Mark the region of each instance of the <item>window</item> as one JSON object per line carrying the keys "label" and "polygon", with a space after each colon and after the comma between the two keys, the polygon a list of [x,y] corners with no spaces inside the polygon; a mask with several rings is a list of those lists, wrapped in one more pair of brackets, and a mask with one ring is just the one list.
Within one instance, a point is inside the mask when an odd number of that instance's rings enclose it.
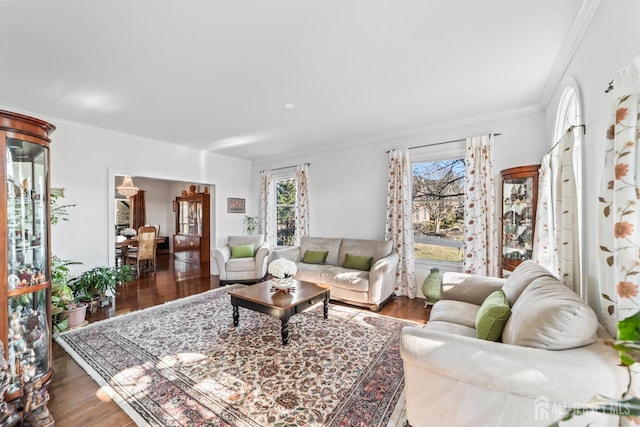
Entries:
{"label": "window", "polygon": [[416,162],[412,163],[412,196],[413,204],[414,250],[416,259],[425,259],[456,262],[463,262],[464,192],[465,164],[464,157],[444,160]]}
{"label": "window", "polygon": [[279,178],[276,183],[276,200],[277,222],[277,246],[295,246],[295,216],[296,194],[296,181],[294,177]]}

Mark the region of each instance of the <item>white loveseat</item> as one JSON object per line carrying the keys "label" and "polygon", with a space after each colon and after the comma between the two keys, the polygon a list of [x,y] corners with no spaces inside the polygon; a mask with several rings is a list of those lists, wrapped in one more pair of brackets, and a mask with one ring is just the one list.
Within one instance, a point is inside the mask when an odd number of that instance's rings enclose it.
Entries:
{"label": "white loveseat", "polygon": [[[411,426],[545,426],[561,418],[567,405],[580,405],[599,395],[620,399],[627,390],[629,379],[628,369],[619,365],[618,353],[598,338],[611,338],[597,320],[595,313],[574,293],[563,285],[545,269],[530,260],[521,264],[507,280],[454,273],[444,273],[441,300],[432,307],[429,323],[423,327],[404,327],[401,338],[401,353],[405,370],[407,418]],[[501,343],[477,338],[475,324],[478,310],[487,296],[498,289],[503,289],[511,308],[511,314],[502,332]],[[618,425],[618,417],[588,412],[560,425]]]}
{"label": "white loveseat", "polygon": [[[295,262],[297,267],[296,279],[331,287],[331,299],[342,301],[352,304],[367,307],[376,312],[394,293],[396,272],[399,259],[398,255],[393,249],[391,241],[355,239],[309,237],[302,237],[300,246],[276,250],[272,252],[272,259],[285,258]],[[367,271],[343,267],[347,254],[360,257],[371,257],[371,268]],[[311,264],[303,262],[307,251],[315,252],[322,251],[327,251],[326,260],[320,264]]]}

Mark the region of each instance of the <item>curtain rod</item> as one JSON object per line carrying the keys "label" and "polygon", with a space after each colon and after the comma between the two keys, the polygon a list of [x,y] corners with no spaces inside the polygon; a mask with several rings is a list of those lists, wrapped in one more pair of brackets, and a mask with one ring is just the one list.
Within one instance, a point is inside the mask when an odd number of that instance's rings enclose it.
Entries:
{"label": "curtain rod", "polygon": [[[586,134],[586,125],[584,124],[580,124],[582,125],[573,125],[566,129],[565,132],[566,133],[573,131],[576,128],[582,127],[583,129],[583,134]],[[547,154],[551,153],[558,145],[562,139],[561,137],[547,152]]]}
{"label": "curtain rod", "polygon": [[[290,165],[292,166],[288,166],[271,169],[271,171],[274,171],[286,169],[297,167],[299,165]],[[310,163],[306,163],[302,164],[305,165],[310,166]],[[267,170],[262,170],[259,172],[264,172]]]}
{"label": "curtain rod", "polygon": [[[410,147],[408,148],[409,150],[414,149],[432,146],[442,145],[447,144],[466,141],[467,138],[461,138],[463,139],[459,139],[446,141],[422,145]],[[500,133],[492,133],[488,135],[498,136],[503,135]],[[390,151],[389,149],[386,153],[387,153],[391,152]]]}

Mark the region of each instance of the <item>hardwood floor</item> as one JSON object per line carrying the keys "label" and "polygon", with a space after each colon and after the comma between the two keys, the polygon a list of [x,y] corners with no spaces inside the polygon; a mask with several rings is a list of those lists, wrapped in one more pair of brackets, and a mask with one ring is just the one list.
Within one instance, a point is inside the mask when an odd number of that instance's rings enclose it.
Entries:
{"label": "hardwood floor", "polygon": [[[58,426],[69,427],[110,427],[114,426],[125,427],[136,425],[62,348],[53,342],[54,376],[49,389],[50,399],[48,407]],[[91,322],[104,319],[160,304],[219,287],[217,275],[206,278],[199,277],[199,271],[189,268],[187,264],[173,261],[172,255],[163,255],[158,257],[157,275],[145,275],[133,282],[124,285],[115,299],[115,304],[98,310],[95,314],[88,314],[87,319]],[[424,323],[428,320],[429,311],[423,307],[424,300],[420,299],[411,300],[405,297],[391,299],[379,313],[392,317]]]}

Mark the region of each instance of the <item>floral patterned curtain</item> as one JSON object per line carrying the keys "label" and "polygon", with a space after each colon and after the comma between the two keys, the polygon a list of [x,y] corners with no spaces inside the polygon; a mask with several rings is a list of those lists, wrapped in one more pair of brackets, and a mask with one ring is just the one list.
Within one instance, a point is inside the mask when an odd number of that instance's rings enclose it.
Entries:
{"label": "floral patterned curtain", "polygon": [[413,299],[417,294],[417,289],[415,273],[414,244],[414,237],[412,221],[412,195],[411,188],[412,172],[408,151],[391,150],[389,154],[389,166],[386,227],[385,239],[393,241],[393,246],[398,253],[400,258],[396,275],[396,284],[395,291],[396,295],[403,295]]}
{"label": "floral patterned curtain", "polygon": [[500,277],[500,260],[498,244],[498,230],[496,218],[495,193],[495,184],[493,168],[493,135],[486,135],[477,137],[467,138],[465,162],[466,167],[465,182],[465,195],[464,216],[465,220],[464,235],[465,252],[463,269],[464,273]]}
{"label": "floral patterned curtain", "polygon": [[262,233],[265,234],[265,240],[273,249],[277,244],[277,229],[276,208],[275,183],[271,171],[261,171],[261,215]]}
{"label": "floral patterned curtain", "polygon": [[576,179],[576,170],[574,166],[574,156],[575,140],[573,131],[567,131],[553,149],[543,157],[539,178],[539,191],[536,216],[535,235],[533,250],[533,259],[556,275],[562,283],[580,295],[580,259],[579,255],[580,239],[577,216],[578,210]]}
{"label": "floral patterned curtain", "polygon": [[302,236],[309,236],[309,216],[308,183],[308,164],[297,165],[296,176],[296,195],[295,218],[295,244],[299,245]]}
{"label": "floral patterned curtain", "polygon": [[638,119],[640,96],[640,55],[634,58],[628,65],[617,73],[614,83],[614,98],[609,127],[606,134],[606,146],[604,154],[604,163],[597,216],[598,230],[600,287],[603,323],[613,336],[617,336],[617,322],[639,312],[640,302],[639,290],[640,278],[640,209],[638,209],[638,196],[640,192],[637,174],[639,170],[640,158],[637,147],[640,128]]}

